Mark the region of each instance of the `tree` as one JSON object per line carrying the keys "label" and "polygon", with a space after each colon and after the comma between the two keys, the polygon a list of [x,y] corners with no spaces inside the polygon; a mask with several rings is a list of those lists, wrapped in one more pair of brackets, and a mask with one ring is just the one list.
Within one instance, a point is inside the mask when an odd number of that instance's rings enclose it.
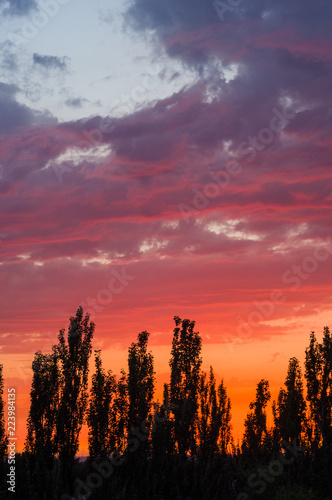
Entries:
{"label": "tree", "polygon": [[218,387],[218,406],[217,421],[219,425],[219,447],[222,453],[226,454],[227,451],[230,444],[233,443],[232,433],[231,418],[231,400],[227,395],[227,391],[224,385],[224,381],[222,380]]}
{"label": "tree", "polygon": [[56,418],[58,410],[59,398],[59,390],[60,376],[57,352],[54,350],[52,354],[44,354],[39,351],[35,354],[32,366],[33,373],[32,386],[30,393],[30,408],[28,418],[28,430],[26,444],[26,451],[41,458],[43,463],[45,462],[51,466],[56,450],[55,434],[56,428]]}
{"label": "tree", "polygon": [[165,382],[163,392],[163,402],[161,406],[159,402],[154,404],[154,430],[152,436],[153,459],[158,462],[163,461],[174,453],[174,442],[172,436],[172,423],[169,419],[170,412],[169,391],[168,383],[167,385]]}
{"label": "tree", "polygon": [[213,456],[219,452],[225,454],[228,446],[232,442],[230,419],[231,421],[231,404],[230,400],[227,396],[227,392],[222,381],[216,390],[216,381],[212,366],[210,370],[208,381],[206,373],[202,373],[200,380],[200,390],[199,394],[200,408],[200,414],[198,422],[198,437],[200,454]]}
{"label": "tree", "polygon": [[195,322],[191,322],[187,319],[182,320],[177,316],[174,317],[175,325],[172,344],[171,358],[169,363],[171,370],[170,393],[170,402],[173,407],[173,421],[174,439],[178,452],[182,455],[188,452],[192,454],[196,454],[196,444],[195,433],[197,425],[198,411],[199,407],[198,396],[199,391],[200,369],[202,361],[200,354],[202,341],[199,332],[194,332]]}
{"label": "tree", "polygon": [[30,484],[33,490],[41,493],[48,494],[52,489],[52,471],[55,455],[57,450],[56,441],[56,421],[59,404],[59,394],[60,376],[58,358],[56,350],[54,347],[52,354],[44,354],[39,351],[35,354],[32,366],[33,374],[32,387],[30,393],[30,407],[27,424],[28,428],[25,450],[29,453],[29,464]]}
{"label": "tree", "polygon": [[301,370],[298,359],[294,357],[289,360],[287,376],[285,382],[286,389],[281,388],[278,397],[277,401],[273,403],[274,429],[275,434],[280,450],[280,444],[282,440],[293,443],[293,445],[299,445],[301,441],[301,437],[304,430],[306,405],[303,394],[303,386]]}
{"label": "tree", "polygon": [[311,422],[314,422],[314,440],[317,446],[321,440],[324,447],[330,448],[332,444],[332,337],[328,327],[324,327],[323,342],[319,344],[316,338],[314,332],[311,333],[309,346],[306,350],[305,365],[305,375],[307,386],[307,400],[309,401]]}
{"label": "tree", "polygon": [[87,420],[89,428],[89,455],[91,459],[100,458],[105,460],[115,448],[115,439],[114,430],[111,417],[112,411],[112,407],[116,394],[116,380],[111,371],[105,372],[102,366],[101,355],[100,351],[95,351],[95,366],[96,370],[92,378],[92,385],[90,393],[90,403],[88,411]]}
{"label": "tree", "polygon": [[198,428],[199,448],[200,454],[207,455],[215,453],[216,440],[211,444],[211,434],[210,429],[212,417],[212,414],[216,415],[216,390],[213,395],[211,389],[207,381],[207,375],[204,371],[200,376],[199,397],[199,413]]}
{"label": "tree", "polygon": [[5,404],[3,400],[4,381],[3,378],[3,365],[0,365],[0,471],[5,458],[7,454],[7,441],[5,424],[4,409]]}
{"label": "tree", "polygon": [[128,377],[125,371],[122,368],[121,372],[121,376],[117,382],[116,389],[116,395],[113,406],[111,410],[111,425],[114,430],[115,448],[119,451],[125,451],[127,446],[128,426],[129,405],[128,392]]}
{"label": "tree", "polygon": [[257,385],[255,401],[251,402],[249,406],[251,411],[248,413],[245,422],[245,430],[242,445],[242,451],[254,456],[259,455],[263,452],[266,442],[269,437],[267,427],[266,406],[271,397],[269,389],[269,384],[267,380],[262,379]]}
{"label": "tree", "polygon": [[88,396],[87,388],[88,384],[88,364],[92,349],[91,344],[95,326],[89,319],[89,314],[83,315],[83,310],[81,306],[77,310],[75,317],[71,317],[66,342],[64,330],[60,330],[58,338],[58,344],[56,348],[61,365],[61,377],[59,411],[57,417],[57,429],[56,440],[59,453],[60,466],[62,471],[64,487],[67,487],[68,480],[71,476],[76,453],[77,453],[79,445],[79,435],[83,422],[87,406]]}
{"label": "tree", "polygon": [[149,333],[145,331],[138,334],[138,341],[131,344],[128,353],[128,366],[129,370],[128,377],[129,415],[129,427],[140,426],[148,417],[151,410],[154,391],[154,385],[155,375],[152,354],[147,352],[147,348]]}

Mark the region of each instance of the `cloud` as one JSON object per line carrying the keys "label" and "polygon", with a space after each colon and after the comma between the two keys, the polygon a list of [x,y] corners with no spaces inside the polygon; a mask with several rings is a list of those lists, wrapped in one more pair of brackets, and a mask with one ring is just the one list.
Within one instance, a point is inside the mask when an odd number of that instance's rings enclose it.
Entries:
{"label": "cloud", "polygon": [[[193,3],[189,0],[172,0],[166,3],[158,4],[153,0],[134,0],[129,7],[126,14],[126,21],[137,31],[154,30],[163,42],[176,34],[198,33],[202,30],[212,26],[218,28],[220,33],[227,34],[228,25],[232,25],[233,33],[231,43],[237,43],[239,34],[247,32],[252,35],[263,33],[269,34],[284,28],[294,27],[308,37],[310,34],[316,36],[331,37],[329,26],[329,21],[332,10],[332,6],[321,0],[314,4],[309,0],[295,0],[291,4],[285,0],[281,0],[277,3],[272,0],[255,0],[251,2],[238,2],[238,5],[228,9],[224,17],[224,22],[221,22],[214,4],[205,0],[198,0]],[[255,33],[249,29],[255,25]],[[215,31],[211,31],[210,36],[216,33]]]}
{"label": "cloud", "polygon": [[33,10],[37,8],[37,4],[35,0],[0,0],[0,5],[3,9],[3,14],[10,16],[24,16]]}
{"label": "cloud", "polygon": [[68,107],[77,108],[82,108],[85,103],[89,101],[88,100],[84,98],[68,98],[65,102],[65,103]]}
{"label": "cloud", "polygon": [[[197,319],[214,342],[224,342],[222,332],[236,332],[239,316],[247,318],[255,302],[268,300],[272,289],[284,289],[283,272],[301,264],[330,233],[332,179],[330,170],[331,156],[330,132],[332,124],[330,33],[327,29],[329,6],[319,5],[314,12],[309,2],[244,2],[221,23],[212,3],[200,1],[160,4],[147,0],[136,0],[126,15],[131,27],[140,30],[152,29],[162,50],[197,69],[195,81],[163,99],[159,99],[126,116],[96,116],[61,123],[18,102],[19,87],[0,84],[0,102],[4,112],[0,121],[1,200],[0,205],[2,232],[7,235],[0,244],[1,287],[7,311],[3,326],[6,332],[17,331],[18,338],[49,328],[48,321],[56,328],[78,305],[107,287],[109,271],[115,266],[126,266],[136,280],[96,317],[106,343],[131,341],[132,330],[149,322],[158,329],[176,313]],[[277,308],[267,323],[255,326],[253,338],[266,340],[292,331],[283,318],[292,317],[298,304],[306,304],[307,310],[323,314],[330,306],[330,277],[332,258],[323,261],[295,292],[286,289],[287,300]],[[34,53],[34,65],[64,71],[67,67],[67,59]],[[85,100],[65,94],[66,105],[74,108],[84,105]],[[237,163],[239,173],[226,175],[230,162]],[[31,336],[31,350],[38,345],[38,336]],[[160,336],[160,343],[168,341],[166,333]],[[180,209],[188,206],[189,216]],[[107,327],[112,317],[112,333]],[[7,350],[15,348],[7,340]],[[281,118],[287,110],[289,118]]]}
{"label": "cloud", "polygon": [[18,67],[17,55],[10,52],[4,43],[1,47],[1,66],[5,72],[12,72],[10,73],[17,71]]}
{"label": "cloud", "polygon": [[11,133],[15,128],[30,125],[33,120],[33,112],[29,108],[24,105],[20,104],[16,101],[15,96],[20,90],[17,86],[0,82],[0,105],[1,109],[0,122],[0,133]]}
{"label": "cloud", "polygon": [[67,60],[66,56],[61,58],[56,56],[42,55],[35,53],[33,55],[33,61],[34,65],[39,65],[48,70],[51,69],[57,69],[61,71],[65,71],[67,68]]}

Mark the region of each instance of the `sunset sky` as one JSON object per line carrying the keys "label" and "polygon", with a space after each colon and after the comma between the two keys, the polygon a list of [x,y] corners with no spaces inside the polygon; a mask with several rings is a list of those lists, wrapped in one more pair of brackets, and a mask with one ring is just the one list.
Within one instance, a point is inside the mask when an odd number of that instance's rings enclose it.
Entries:
{"label": "sunset sky", "polygon": [[323,0],[229,0],[214,2],[207,0],[93,0],[0,0],[1,23],[0,36],[0,280],[1,294],[0,361],[4,366],[5,386],[17,388],[19,447],[23,446],[31,380],[31,363],[36,350],[50,351],[60,328],[66,328],[80,303],[96,324],[94,349],[102,349],[104,366],[116,373],[126,366],[127,348],[141,330],[148,330],[156,367],[159,398],[161,383],[167,382],[174,315],[194,320],[203,340],[203,369],[213,365],[218,380],[224,379],[231,400],[235,438],[241,438],[246,411],[261,377],[269,379],[274,399],[285,378],[289,357],[297,356],[302,364],[311,329],[320,337],[324,326],[331,324],[332,229],[331,224],[332,178],[332,85],[332,4]]}

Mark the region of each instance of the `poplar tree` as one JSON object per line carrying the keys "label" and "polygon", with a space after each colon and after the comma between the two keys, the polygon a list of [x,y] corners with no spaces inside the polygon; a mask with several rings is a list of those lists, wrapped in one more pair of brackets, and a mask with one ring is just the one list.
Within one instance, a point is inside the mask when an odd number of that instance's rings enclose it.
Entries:
{"label": "poplar tree", "polygon": [[115,432],[113,420],[111,419],[112,407],[116,394],[116,381],[115,377],[110,370],[106,373],[102,366],[101,355],[101,351],[95,351],[95,372],[92,378],[92,385],[90,393],[90,402],[87,417],[87,421],[89,428],[89,455],[91,459],[99,458],[105,460],[115,448]]}
{"label": "poplar tree", "polygon": [[138,334],[138,341],[132,344],[128,351],[128,369],[129,367],[128,380],[129,410],[129,425],[140,425],[148,416],[150,412],[152,404],[152,400],[154,392],[154,386],[155,374],[152,354],[147,352],[147,348],[149,333],[145,331]]}
{"label": "poplar tree", "polygon": [[[155,376],[153,358],[152,354],[147,350],[149,334],[146,330],[138,334],[138,339],[136,343],[132,343],[128,351],[128,386],[129,408],[128,418],[129,434],[133,433],[136,428],[145,433],[149,436],[151,424],[148,422],[152,406],[152,401],[154,393],[154,386]],[[147,451],[147,441],[144,435],[144,440],[140,445],[141,452],[140,454]]]}
{"label": "poplar tree", "polygon": [[28,428],[25,449],[28,453],[29,461],[29,465],[30,485],[33,491],[37,491],[46,495],[50,493],[52,481],[52,471],[55,455],[57,451],[56,438],[56,421],[59,404],[60,373],[57,353],[54,347],[52,354],[45,354],[39,351],[35,354],[32,366],[33,374],[32,385],[30,393],[30,408],[27,423]]}
{"label": "poplar tree", "polygon": [[195,322],[192,322],[188,319],[181,320],[177,315],[174,319],[176,327],[174,328],[170,364],[171,371],[170,392],[170,400],[174,417],[173,424],[174,441],[178,451],[182,455],[189,452],[193,455],[196,454],[196,441],[195,436],[197,424],[199,405],[198,397],[199,391],[199,384],[201,373],[200,369],[202,361],[201,356],[201,347],[202,341],[199,332],[194,332]]}
{"label": "poplar tree", "polygon": [[303,394],[303,385],[301,369],[297,358],[293,357],[289,361],[287,376],[285,382],[285,389],[281,388],[279,392],[277,401],[273,403],[274,431],[279,450],[281,441],[286,441],[295,445],[299,445],[301,441],[301,437],[305,428],[305,420],[306,405]]}
{"label": "poplar tree", "polygon": [[119,451],[123,452],[127,449],[128,427],[129,404],[128,391],[128,376],[123,368],[121,371],[121,377],[117,380],[116,387],[116,396],[111,411],[111,425],[114,431],[115,448]]}
{"label": "poplar tree", "polygon": [[32,366],[33,373],[32,386],[30,393],[30,408],[28,418],[28,430],[26,444],[26,451],[41,458],[43,462],[51,465],[56,451],[55,430],[56,432],[56,418],[58,410],[60,376],[58,358],[55,349],[52,354],[45,354],[39,351],[35,354]]}
{"label": "poplar tree", "polygon": [[[207,381],[207,375],[204,371],[200,376],[199,395],[199,409],[198,432],[199,448],[199,452],[205,456],[206,455],[213,454],[215,450],[216,442],[213,443],[211,449],[210,434],[210,424],[212,416],[211,415],[212,413],[216,413],[216,402],[214,398],[209,390],[209,385]],[[214,397],[216,393],[214,390]],[[213,408],[212,410],[211,405]]]}
{"label": "poplar tree", "polygon": [[174,441],[172,435],[172,423],[169,418],[170,413],[169,390],[168,384],[165,383],[163,391],[163,402],[161,406],[158,401],[154,406],[154,428],[152,436],[153,459],[159,462],[170,458],[170,457],[174,452]]}
{"label": "poplar tree", "polygon": [[58,338],[57,352],[61,365],[61,377],[59,411],[57,417],[57,432],[56,437],[60,463],[63,479],[64,487],[66,487],[71,476],[76,453],[79,447],[79,436],[87,408],[88,396],[88,380],[89,360],[92,349],[91,344],[95,326],[93,322],[90,322],[88,313],[84,317],[81,305],[77,311],[75,317],[71,317],[66,340],[65,335],[65,330],[61,329]]}
{"label": "poplar tree", "polygon": [[231,400],[227,395],[227,391],[223,379],[218,387],[218,403],[217,420],[219,427],[219,439],[218,439],[220,451],[224,454],[226,454],[229,446],[233,443],[232,433],[231,416]]}
{"label": "poplar tree", "polygon": [[306,350],[305,365],[305,375],[307,386],[307,399],[309,403],[310,413],[310,418],[314,423],[314,434],[313,438],[317,446],[321,440],[324,447],[330,448],[332,444],[332,337],[328,327],[324,327],[324,331],[322,344],[318,342],[314,333],[311,333],[309,346]]}
{"label": "poplar tree", "polygon": [[271,395],[269,389],[269,381],[263,379],[257,384],[256,393],[256,397],[254,401],[250,403],[249,407],[251,411],[249,411],[245,420],[245,428],[242,445],[242,452],[255,456],[260,455],[264,449],[266,442],[269,438],[267,427],[266,407]]}
{"label": "poplar tree", "polygon": [[225,454],[229,445],[232,441],[231,428],[231,404],[230,400],[227,396],[227,392],[223,380],[216,388],[216,380],[211,366],[208,380],[206,373],[201,374],[199,395],[200,407],[198,426],[198,432],[197,441],[199,441],[199,451],[204,455],[212,456],[220,452]]}

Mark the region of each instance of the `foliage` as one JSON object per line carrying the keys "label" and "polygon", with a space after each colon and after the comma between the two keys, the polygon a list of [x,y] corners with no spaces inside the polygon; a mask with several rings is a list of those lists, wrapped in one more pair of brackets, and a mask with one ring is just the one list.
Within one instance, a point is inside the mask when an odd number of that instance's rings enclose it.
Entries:
{"label": "foliage", "polygon": [[311,333],[309,346],[306,350],[305,367],[305,375],[307,383],[307,397],[310,407],[310,418],[314,425],[313,439],[317,445],[322,441],[323,445],[330,448],[332,444],[332,337],[328,327],[324,327],[323,342],[319,344],[316,338],[314,332]]}
{"label": "foliage", "polygon": [[264,450],[265,444],[269,437],[267,427],[267,423],[266,408],[271,396],[269,389],[269,382],[263,379],[257,384],[255,401],[251,402],[249,406],[251,411],[248,413],[245,422],[245,429],[242,446],[242,451],[254,455],[260,455],[263,450]]}
{"label": "foliage", "polygon": [[79,447],[79,435],[83,422],[88,400],[88,364],[92,349],[91,344],[95,326],[89,319],[89,314],[83,316],[83,309],[79,306],[75,317],[71,317],[66,342],[64,330],[60,330],[58,338],[57,352],[61,365],[61,372],[60,395],[59,410],[57,416],[57,431],[56,438],[60,461],[60,463],[69,465],[74,459]]}
{"label": "foliage", "polygon": [[274,433],[278,443],[278,449],[280,449],[282,440],[298,444],[302,441],[301,436],[304,430],[306,421],[305,415],[306,405],[303,394],[303,386],[301,370],[298,359],[294,357],[289,360],[288,372],[285,382],[286,389],[281,388],[277,400],[273,405],[274,427]]}
{"label": "foliage", "polygon": [[227,396],[227,392],[222,379],[220,385],[216,389],[216,381],[212,367],[210,367],[210,371],[208,379],[206,373],[202,373],[200,378],[199,397],[200,409],[198,423],[198,431],[197,440],[199,443],[199,452],[204,455],[212,456],[220,452],[225,454],[229,446],[232,442],[231,427],[231,404],[230,400]]}
{"label": "foliage", "polygon": [[152,401],[154,393],[154,379],[155,381],[153,359],[152,354],[147,352],[147,348],[149,333],[145,331],[138,334],[138,339],[137,343],[133,343],[129,349],[128,354],[128,366],[129,370],[128,377],[129,415],[129,428],[141,425],[148,417],[150,413],[152,405]]}
{"label": "foliage", "polygon": [[90,403],[88,411],[87,420],[89,428],[89,455],[91,459],[98,458],[105,459],[115,448],[114,425],[112,417],[112,407],[116,394],[116,380],[111,371],[105,372],[102,366],[101,355],[100,351],[95,351],[95,365],[96,371],[92,378],[92,385],[90,393]]}
{"label": "foliage", "polygon": [[181,320],[178,316],[174,316],[175,325],[173,337],[170,364],[171,371],[170,390],[170,402],[173,407],[174,418],[173,423],[174,441],[176,448],[181,455],[189,452],[192,454],[196,454],[196,442],[195,438],[199,406],[198,398],[199,386],[201,371],[200,369],[202,361],[201,356],[201,346],[202,342],[199,333],[194,331],[195,322],[192,322],[188,319]]}

